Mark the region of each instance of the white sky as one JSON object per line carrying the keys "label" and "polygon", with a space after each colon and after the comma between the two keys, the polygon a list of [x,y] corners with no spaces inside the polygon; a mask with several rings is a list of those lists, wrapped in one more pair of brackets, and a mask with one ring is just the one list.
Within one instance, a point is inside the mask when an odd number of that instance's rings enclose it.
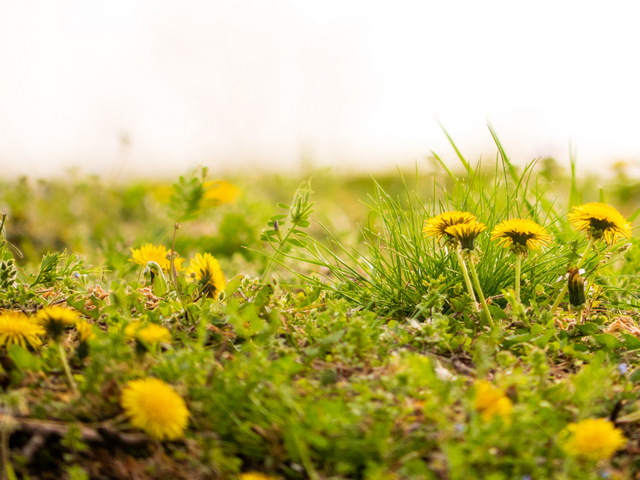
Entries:
{"label": "white sky", "polygon": [[[595,168],[603,162],[640,159],[640,39],[635,2],[443,0],[404,1],[314,0],[0,0],[0,165],[4,173],[51,174],[77,164],[85,172],[115,176],[182,173],[198,164],[207,164],[214,172],[260,166],[294,169],[305,155],[315,163],[368,169],[413,163],[433,151],[453,159],[437,121],[441,121],[470,160],[494,151],[486,124],[490,120],[516,164],[549,154],[567,162],[570,145],[577,150],[579,164]],[[123,151],[120,139],[127,134],[131,145]]]}

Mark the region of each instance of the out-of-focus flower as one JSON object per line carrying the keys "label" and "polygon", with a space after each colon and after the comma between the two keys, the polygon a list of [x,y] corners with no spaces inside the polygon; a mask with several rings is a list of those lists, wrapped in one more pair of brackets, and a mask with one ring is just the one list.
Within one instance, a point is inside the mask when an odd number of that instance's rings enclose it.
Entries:
{"label": "out-of-focus flower", "polygon": [[607,459],[626,444],[626,439],[621,431],[615,427],[613,423],[603,418],[596,419],[588,419],[575,423],[570,424],[567,429],[570,434],[569,438],[565,441],[564,446],[565,451],[570,454],[576,456],[580,456],[594,460]]}
{"label": "out-of-focus flower", "polygon": [[36,314],[35,318],[44,328],[47,334],[54,342],[58,342],[61,336],[67,328],[75,324],[79,315],[77,311],[58,306],[53,306],[49,307],[45,307]]}
{"label": "out-of-focus flower", "polygon": [[8,349],[11,345],[16,344],[24,348],[30,347],[35,349],[42,344],[41,336],[45,335],[45,331],[41,324],[35,322],[26,315],[18,312],[9,312],[0,314],[0,345]]}
{"label": "out-of-focus flower", "polygon": [[171,440],[181,438],[188,423],[189,412],[183,399],[175,392],[171,386],[158,379],[152,378],[129,381],[127,386],[123,389],[120,402],[132,425],[145,431],[155,438],[161,440]]}
{"label": "out-of-focus flower", "polygon": [[509,418],[512,410],[512,403],[502,390],[494,386],[488,381],[483,380],[476,383],[475,391],[476,395],[474,405],[475,410],[479,412],[484,421],[490,420],[497,415],[504,418]]}

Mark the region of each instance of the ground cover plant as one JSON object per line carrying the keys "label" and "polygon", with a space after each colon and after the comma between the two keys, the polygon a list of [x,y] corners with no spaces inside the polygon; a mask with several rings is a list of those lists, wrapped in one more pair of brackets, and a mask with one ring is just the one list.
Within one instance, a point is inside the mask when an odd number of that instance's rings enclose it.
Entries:
{"label": "ground cover plant", "polygon": [[609,181],[563,172],[552,159],[515,165],[496,138],[496,159],[471,161],[452,143],[456,163],[437,154],[411,171],[364,177],[340,177],[319,169],[292,180],[278,175],[220,180],[203,168],[168,184],[150,181],[110,186],[94,178],[41,181],[23,178],[0,185],[2,236],[0,248],[0,445],[3,478],[436,479],[634,478],[638,473],[640,350],[640,245],[634,229],[640,205],[640,184],[617,165]]}

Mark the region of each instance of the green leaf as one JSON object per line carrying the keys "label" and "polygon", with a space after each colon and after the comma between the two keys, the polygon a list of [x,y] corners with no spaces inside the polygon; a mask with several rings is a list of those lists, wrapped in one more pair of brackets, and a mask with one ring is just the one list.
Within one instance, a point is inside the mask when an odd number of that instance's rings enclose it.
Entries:
{"label": "green leaf", "polygon": [[509,317],[504,311],[504,310],[499,307],[495,305],[488,305],[489,310],[493,317],[497,319],[508,319]]}
{"label": "green leaf", "polygon": [[544,348],[552,337],[555,335],[555,331],[551,331],[547,333],[539,336],[532,340],[531,339],[531,343],[532,343],[540,348]]}
{"label": "green leaf", "polygon": [[510,336],[505,339],[502,344],[504,348],[508,349],[517,344],[527,342],[534,338],[535,334],[528,332],[528,333]]}
{"label": "green leaf", "polygon": [[622,344],[618,338],[611,334],[604,333],[600,334],[595,334],[591,336],[599,344],[610,350],[620,348]]}
{"label": "green leaf", "polygon": [[586,323],[584,324],[576,325],[575,328],[576,331],[583,335],[593,335],[599,332],[599,329],[597,325],[593,323]]}
{"label": "green leaf", "polygon": [[625,332],[620,332],[621,335],[623,339],[623,346],[629,350],[633,350],[640,349],[640,340],[636,337]]}
{"label": "green leaf", "polygon": [[9,349],[8,353],[11,358],[19,369],[24,370],[38,371],[41,370],[41,360],[33,355],[27,350],[16,344],[13,344]]}
{"label": "green leaf", "polygon": [[244,274],[238,274],[228,281],[224,290],[225,294],[225,298],[227,298],[233,294],[234,294],[241,284],[245,276]]}

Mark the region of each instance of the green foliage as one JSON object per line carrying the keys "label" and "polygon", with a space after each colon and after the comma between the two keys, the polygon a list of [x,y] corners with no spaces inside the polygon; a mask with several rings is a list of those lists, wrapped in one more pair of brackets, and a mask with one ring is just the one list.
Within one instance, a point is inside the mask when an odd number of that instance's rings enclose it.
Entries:
{"label": "green foliage", "polygon": [[[0,196],[9,209],[0,246],[0,303],[4,309],[32,316],[45,305],[67,306],[78,311],[93,335],[80,342],[80,327],[65,327],[60,348],[42,336],[41,348],[0,345],[0,422],[8,433],[7,455],[18,479],[46,474],[66,478],[236,478],[240,472],[261,472],[280,479],[392,479],[633,478],[640,470],[635,457],[640,340],[637,329],[640,259],[638,239],[585,251],[586,237],[570,227],[564,215],[571,204],[600,199],[592,179],[565,174],[550,160],[521,167],[512,164],[493,131],[498,154],[496,164],[472,164],[451,141],[460,169],[436,155],[428,170],[368,178],[340,178],[325,171],[313,172],[313,186],[277,176],[236,180],[244,195],[233,203],[207,202],[206,168],[180,178],[174,185],[146,183],[107,187],[95,179],[33,182],[25,178],[3,186]],[[553,232],[554,244],[523,259],[521,302],[514,291],[514,256],[481,233],[475,264],[496,328],[481,324],[452,248],[423,235],[425,220],[449,210],[471,211],[490,229],[506,218],[529,217]],[[133,425],[120,403],[127,382],[148,376],[167,382],[185,402],[190,414],[183,438],[160,442]],[[173,247],[186,260],[195,252],[215,254],[227,279],[222,293],[215,297],[202,296],[183,268],[172,274],[131,262],[130,247],[149,243]],[[630,440],[614,457],[597,462],[568,454],[565,447],[569,424],[590,418],[612,418]],[[579,324],[575,312],[550,309],[567,269],[584,255],[586,307]],[[477,404],[479,380],[487,380],[511,404],[511,413],[486,418]],[[636,200],[633,179],[618,175],[615,184],[603,189],[607,198]],[[141,336],[140,327],[166,327],[169,337],[157,342]],[[60,349],[67,356],[78,393],[71,391],[60,359]],[[635,205],[618,204],[629,218]]]}

